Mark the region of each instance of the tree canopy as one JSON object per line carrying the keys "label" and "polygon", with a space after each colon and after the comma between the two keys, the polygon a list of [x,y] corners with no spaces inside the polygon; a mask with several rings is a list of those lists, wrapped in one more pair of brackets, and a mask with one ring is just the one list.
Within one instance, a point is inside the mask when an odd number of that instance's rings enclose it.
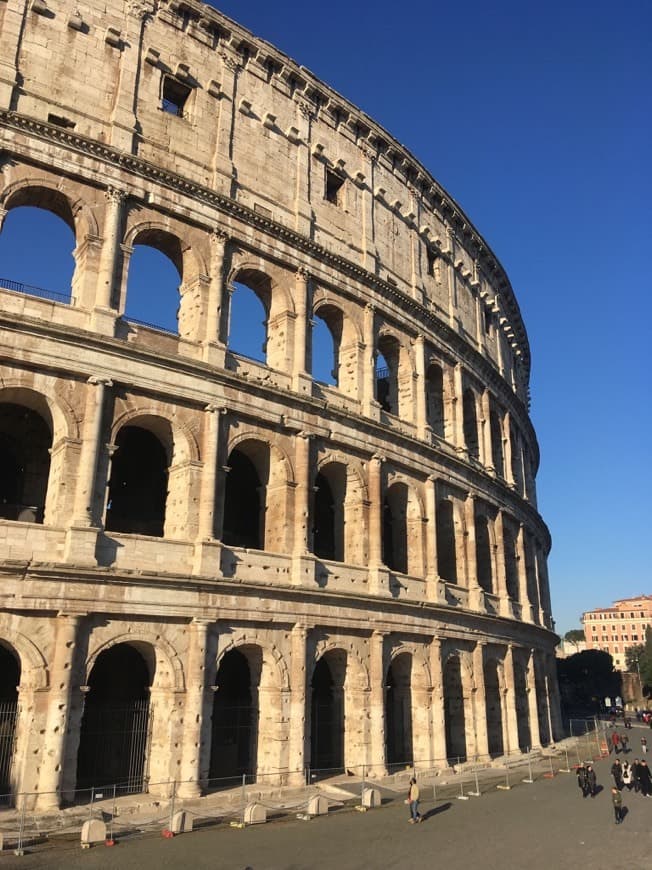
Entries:
{"label": "tree canopy", "polygon": [[643,686],[652,687],[652,628],[646,628],[645,643],[636,645],[629,648],[626,652],[626,664],[628,671],[635,673],[640,671],[641,682]]}

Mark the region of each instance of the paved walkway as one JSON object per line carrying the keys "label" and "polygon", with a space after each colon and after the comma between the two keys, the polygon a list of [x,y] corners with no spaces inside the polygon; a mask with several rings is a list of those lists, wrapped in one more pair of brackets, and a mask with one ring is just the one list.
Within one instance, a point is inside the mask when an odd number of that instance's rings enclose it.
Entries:
{"label": "paved walkway", "polygon": [[126,840],[111,849],[101,846],[82,852],[78,839],[56,843],[17,859],[10,853],[0,854],[0,868],[19,868],[133,870],[181,868],[220,870],[360,870],[396,868],[400,870],[423,870],[430,867],[463,870],[476,867],[485,870],[541,870],[589,867],[593,870],[648,870],[652,865],[652,799],[626,793],[624,802],[628,812],[623,825],[614,826],[608,773],[612,758],[595,763],[602,790],[594,799],[582,799],[574,774],[562,774],[530,784],[520,783],[509,791],[490,790],[479,798],[427,800],[423,802],[424,823],[409,825],[407,807],[396,802],[363,814],[344,808],[308,822],[292,819],[240,830],[221,825],[166,840],[154,834]]}

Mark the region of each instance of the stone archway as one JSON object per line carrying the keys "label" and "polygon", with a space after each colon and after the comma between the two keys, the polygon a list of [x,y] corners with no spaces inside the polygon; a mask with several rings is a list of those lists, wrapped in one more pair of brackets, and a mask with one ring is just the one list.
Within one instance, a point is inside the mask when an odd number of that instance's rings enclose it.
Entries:
{"label": "stone archway", "polygon": [[447,758],[452,761],[465,760],[467,756],[465,702],[461,660],[459,656],[455,655],[448,658],[445,665],[443,674],[446,747]]}
{"label": "stone archway", "polygon": [[345,721],[344,714],[344,685],[346,677],[346,653],[342,650],[331,650],[323,655],[316,663],[311,680],[311,721],[310,744],[310,768],[318,775],[331,775],[342,772],[344,768]]}
{"label": "stone archway", "polygon": [[262,652],[259,647],[250,647],[247,656],[241,649],[230,649],[223,657],[218,668],[214,692],[209,771],[209,787],[214,788],[230,787],[244,776],[252,777],[256,775],[257,761],[258,723],[259,716],[258,703],[259,680],[262,664]]}
{"label": "stone archway", "polygon": [[504,735],[503,708],[501,686],[498,664],[496,660],[490,659],[484,663],[484,676],[487,734],[488,749],[490,756],[495,757],[503,755],[505,750]]}
{"label": "stone archway", "polygon": [[403,769],[413,761],[412,681],[413,662],[411,653],[401,653],[396,656],[388,667],[385,683],[385,715],[386,759],[388,770]]}
{"label": "stone archway", "polygon": [[21,667],[18,656],[11,650],[0,644],[0,804],[10,802],[13,789],[12,773],[14,757],[16,730],[19,709],[18,704],[18,687],[20,683]]}

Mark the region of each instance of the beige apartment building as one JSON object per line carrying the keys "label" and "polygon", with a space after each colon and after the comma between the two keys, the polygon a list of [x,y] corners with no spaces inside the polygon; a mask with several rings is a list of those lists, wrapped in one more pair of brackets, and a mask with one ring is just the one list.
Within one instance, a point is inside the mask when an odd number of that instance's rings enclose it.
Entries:
{"label": "beige apartment building", "polygon": [[[412,762],[430,768],[521,753],[559,738],[561,730],[547,564],[551,536],[536,506],[538,444],[529,414],[530,349],[510,280],[489,246],[449,194],[390,133],[299,64],[214,9],[196,2],[4,0],[0,4],[0,227],[6,232],[22,208],[37,207],[74,234],[74,261],[67,286],[38,288],[0,270],[0,432],[3,456],[0,499],[0,796],[28,792],[38,810],[75,800],[79,790],[114,783],[120,792],[168,793],[173,780],[179,797],[193,797],[232,782],[301,783],[309,770],[383,773]],[[147,322],[130,317],[131,269],[144,248],[164,257],[176,271],[174,327],[157,325],[156,303]],[[232,344],[238,294],[246,292],[264,307],[262,359],[247,358]],[[331,335],[332,377],[320,380],[313,365],[313,332],[319,324]]]}
{"label": "beige apartment building", "polygon": [[597,649],[607,652],[612,656],[615,669],[625,670],[626,666],[625,654],[627,649],[645,641],[646,628],[652,626],[652,595],[642,595],[637,597],[615,601],[610,607],[585,612],[582,617],[587,649]]}

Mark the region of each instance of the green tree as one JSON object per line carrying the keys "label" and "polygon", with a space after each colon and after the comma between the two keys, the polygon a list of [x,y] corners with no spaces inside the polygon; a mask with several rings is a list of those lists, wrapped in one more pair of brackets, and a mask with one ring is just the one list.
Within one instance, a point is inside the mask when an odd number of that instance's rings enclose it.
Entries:
{"label": "green tree", "polygon": [[641,682],[642,686],[647,688],[649,694],[652,689],[652,627],[647,627],[645,637],[645,643],[635,645],[626,651],[626,661],[629,672],[640,673]]}
{"label": "green tree", "polygon": [[614,698],[622,693],[620,674],[614,670],[612,657],[608,653],[598,650],[588,650],[557,661],[560,691],[567,711],[583,711],[593,713],[598,710],[606,697]]}
{"label": "green tree", "polygon": [[564,641],[571,643],[577,647],[578,643],[585,641],[585,635],[583,629],[572,629],[574,630],[567,631],[564,636]]}
{"label": "green tree", "polygon": [[639,664],[643,657],[645,650],[645,644],[638,644],[628,648],[625,653],[626,667],[628,672],[637,673]]}

